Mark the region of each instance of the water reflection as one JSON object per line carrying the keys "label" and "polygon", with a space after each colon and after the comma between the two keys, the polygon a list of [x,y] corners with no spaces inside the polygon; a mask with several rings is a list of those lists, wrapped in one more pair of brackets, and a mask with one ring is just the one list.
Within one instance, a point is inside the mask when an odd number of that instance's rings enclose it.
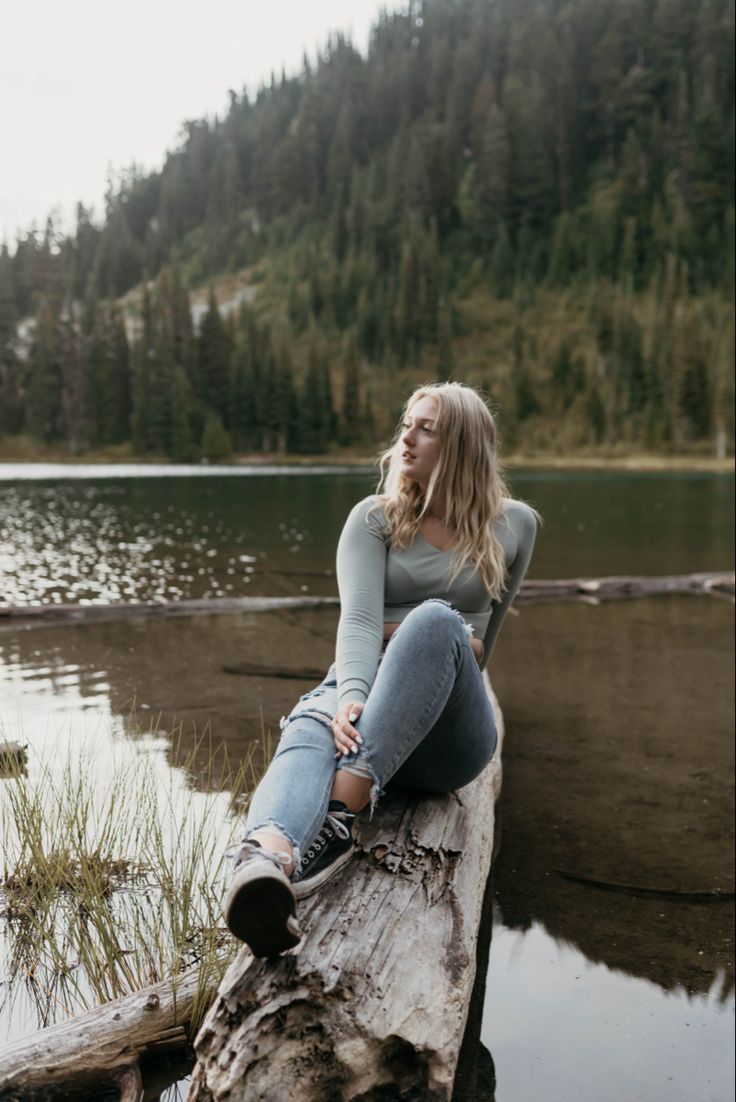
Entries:
{"label": "water reflection", "polygon": [[35,744],[49,728],[64,729],[76,715],[85,714],[124,738],[132,711],[140,728],[169,732],[181,726],[183,740],[190,746],[207,727],[215,739],[227,742],[232,755],[244,758],[256,745],[255,763],[262,763],[270,739],[278,730],[278,721],[307,685],[297,681],[235,675],[225,670],[255,664],[274,667],[304,664],[326,669],[333,657],[337,612],[332,609],[301,609],[239,615],[185,618],[173,622],[158,620],[27,628],[0,626],[0,738],[21,738]]}
{"label": "water reflection", "polygon": [[[498,1065],[498,1102],[545,1097],[676,1099],[698,1079],[690,1097],[724,1097],[729,1081],[722,1056],[712,1054],[733,990],[733,903],[677,899],[677,893],[732,888],[732,733],[733,608],[714,599],[673,597],[591,607],[571,604],[527,605],[507,625],[491,671],[507,720],[500,848],[495,877],[498,914],[483,1036]],[[0,554],[4,556],[3,601],[130,599],[251,593],[335,592],[329,570],[340,525],[351,504],[371,486],[367,476],[350,473],[328,478],[209,478],[102,482],[9,484],[0,489]],[[335,611],[301,610],[230,616],[28,628],[0,625],[0,715],[4,736],[38,743],[49,728],[73,745],[85,714],[101,741],[130,739],[125,722],[134,704],[143,727],[166,733],[181,721],[187,738],[208,725],[237,757],[256,744],[262,757],[300,683],[227,674],[225,666],[301,664],[327,667],[334,651]],[[515,475],[516,491],[539,506],[547,519],[532,572],[538,577],[728,569],[732,558],[732,479],[544,474]],[[654,895],[599,891],[583,879],[652,888]],[[684,1051],[695,1070],[680,1069]],[[601,1086],[600,1066],[614,1086]],[[675,1048],[667,1052],[666,1022]]]}
{"label": "water reflection", "polygon": [[[323,574],[333,566],[335,546],[342,522],[353,503],[373,488],[374,476],[361,471],[264,475],[236,468],[240,476],[198,471],[197,476],[181,474],[177,468],[145,468],[147,477],[100,478],[94,467],[95,478],[0,481],[0,604],[172,600],[195,597],[332,591]],[[513,489],[540,509],[546,522],[534,559],[536,577],[593,576],[614,573],[675,573],[707,569],[732,569],[733,527],[733,479],[727,476],[698,475],[673,477],[599,472],[513,472]]]}
{"label": "water reflection", "polygon": [[[555,937],[580,946],[588,958],[651,979],[667,990],[681,984],[687,991],[706,992],[723,969],[733,984],[733,902],[696,903],[676,894],[711,889],[733,891],[732,729],[733,609],[728,603],[696,598],[667,598],[596,607],[565,605],[527,607],[507,628],[495,662],[494,681],[508,719],[501,818],[502,843],[496,870],[498,900],[506,925],[525,929],[540,920]],[[635,893],[611,893],[565,879],[562,872],[612,884],[649,887],[664,894],[638,898]]]}
{"label": "water reflection", "polygon": [[536,922],[525,932],[512,931],[501,925],[494,926],[482,1037],[493,1051],[496,1069],[498,1102],[527,1102],[531,1099],[558,1098],[616,1102],[620,1099],[719,1102],[734,1095],[733,1039],[733,1000],[723,1004],[721,975],[716,976],[709,991],[693,997],[680,989],[662,997],[661,989],[650,981],[632,978],[602,964],[593,964],[573,945],[555,940]]}

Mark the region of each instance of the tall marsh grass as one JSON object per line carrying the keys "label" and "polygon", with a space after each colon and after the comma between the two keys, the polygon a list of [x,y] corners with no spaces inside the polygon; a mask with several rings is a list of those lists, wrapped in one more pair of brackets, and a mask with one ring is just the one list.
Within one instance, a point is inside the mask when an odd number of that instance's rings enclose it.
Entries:
{"label": "tall marsh grass", "polygon": [[[152,733],[99,751],[89,750],[61,762],[30,754],[28,776],[20,766],[0,782],[0,918],[6,945],[1,1007],[7,1016],[15,1000],[30,1001],[39,1028],[195,967],[199,973],[199,1005],[195,1005],[194,1028],[205,1008],[200,998],[217,983],[235,948],[222,923],[221,906],[226,877],[224,852],[236,831],[236,806],[239,816],[257,780],[253,754],[233,770],[224,747],[215,747],[207,734],[196,738],[185,753],[180,735],[172,741]],[[196,762],[199,789],[192,785]]]}

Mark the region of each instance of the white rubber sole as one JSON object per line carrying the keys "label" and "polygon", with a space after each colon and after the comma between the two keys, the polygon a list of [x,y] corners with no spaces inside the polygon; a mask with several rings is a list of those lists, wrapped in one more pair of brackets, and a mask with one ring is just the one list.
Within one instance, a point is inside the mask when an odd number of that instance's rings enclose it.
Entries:
{"label": "white rubber sole", "polygon": [[334,862],[316,875],[304,881],[291,882],[291,887],[295,898],[299,901],[310,896],[336,875],[344,867],[348,864],[354,855],[355,848],[353,847],[343,854]]}
{"label": "white rubber sole", "polygon": [[248,946],[255,957],[274,957],[294,947],[300,942],[302,936],[295,914],[295,894],[285,874],[267,861],[249,862],[236,872],[226,897],[224,910],[226,922],[233,935]]}

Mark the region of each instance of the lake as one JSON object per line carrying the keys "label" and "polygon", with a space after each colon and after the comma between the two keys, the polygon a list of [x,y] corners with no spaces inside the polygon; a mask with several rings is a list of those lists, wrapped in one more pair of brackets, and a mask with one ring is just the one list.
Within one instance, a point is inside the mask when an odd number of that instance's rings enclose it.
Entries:
{"label": "lake", "polygon": [[[733,1092],[733,603],[710,597],[672,596],[606,603],[526,603],[506,624],[490,670],[508,725],[499,824],[501,845],[494,867],[494,924],[481,1033],[488,1098],[504,1102],[580,1097],[593,1102],[719,1100]],[[333,552],[345,513],[375,482],[372,472],[346,468],[59,468],[0,465],[0,603],[11,604],[146,602],[198,597],[334,595]],[[170,732],[179,728],[185,744],[207,729],[237,758],[251,753],[258,767],[299,683],[233,673],[248,663],[328,665],[338,613],[331,607],[216,616],[81,624],[0,624],[0,721],[5,736],[29,743],[29,785],[67,755],[144,756],[177,790],[220,807],[206,777],[171,768]],[[533,504],[545,518],[529,576],[553,578],[733,570],[733,479],[730,475],[524,470],[510,475],[514,493]],[[38,1007],[10,977],[5,960],[0,1040],[35,1028]],[[1,947],[11,955],[7,928],[3,928]],[[223,824],[223,845],[236,826]],[[49,1020],[65,1012],[51,1002]]]}

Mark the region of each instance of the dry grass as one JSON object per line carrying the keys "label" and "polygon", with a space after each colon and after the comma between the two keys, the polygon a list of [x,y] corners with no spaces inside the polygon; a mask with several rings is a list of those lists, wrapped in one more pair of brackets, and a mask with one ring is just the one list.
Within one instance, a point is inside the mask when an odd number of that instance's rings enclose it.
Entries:
{"label": "dry grass", "polygon": [[[235,829],[235,803],[240,812],[256,782],[252,756],[233,771],[223,747],[213,747],[206,734],[184,755],[172,750],[173,767],[153,768],[150,755],[138,752],[131,758],[129,744],[118,761],[70,760],[54,771],[39,762],[29,762],[33,781],[19,767],[1,783],[0,816],[3,862],[0,878],[0,918],[4,919],[7,951],[4,1001],[6,1013],[23,988],[35,1006],[39,1028],[197,966],[203,995],[218,981],[235,948],[222,923],[221,906],[226,876],[223,852]],[[202,791],[192,787],[193,762],[207,757]],[[194,1029],[206,1006],[195,1008]]]}

